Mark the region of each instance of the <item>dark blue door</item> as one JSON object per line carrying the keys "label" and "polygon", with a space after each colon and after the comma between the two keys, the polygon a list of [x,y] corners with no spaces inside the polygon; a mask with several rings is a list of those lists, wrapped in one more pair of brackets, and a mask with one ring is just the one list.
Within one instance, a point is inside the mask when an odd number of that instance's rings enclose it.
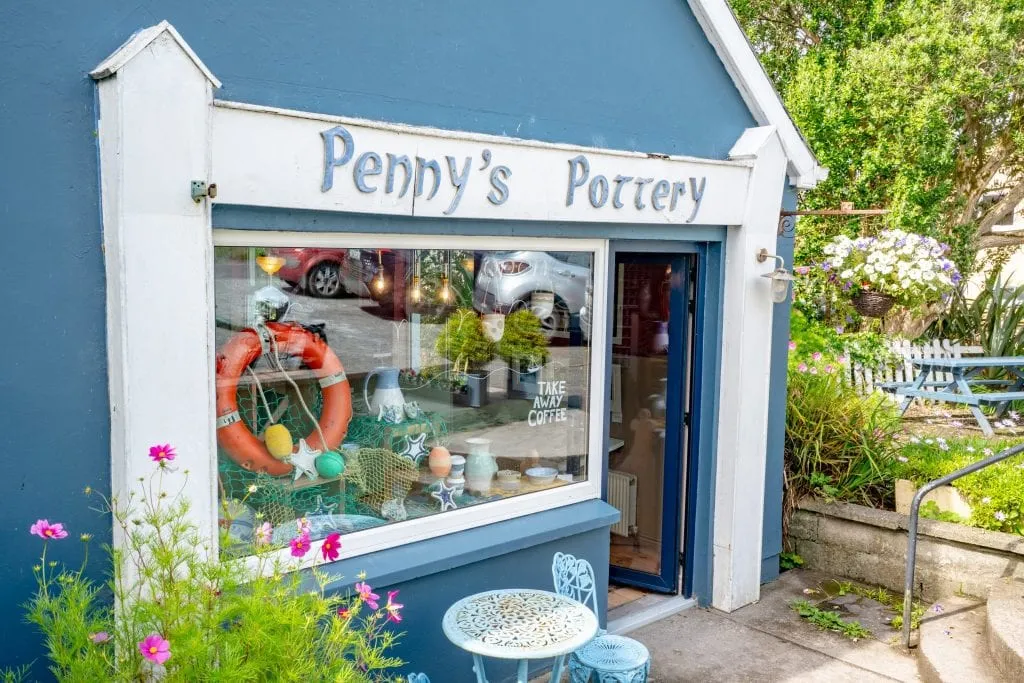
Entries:
{"label": "dark blue door", "polygon": [[679,591],[683,500],[689,375],[688,362],[692,337],[691,292],[692,254],[618,253],[614,255],[611,335],[612,391],[609,425],[609,467],[606,498],[623,513],[611,536],[611,580],[616,583],[636,586],[659,592],[674,593]]}

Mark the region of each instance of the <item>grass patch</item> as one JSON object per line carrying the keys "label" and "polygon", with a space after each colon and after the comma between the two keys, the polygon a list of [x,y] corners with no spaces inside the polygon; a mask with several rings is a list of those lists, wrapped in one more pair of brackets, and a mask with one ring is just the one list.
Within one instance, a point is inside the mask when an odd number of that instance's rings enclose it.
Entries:
{"label": "grass patch", "polygon": [[[952,485],[966,498],[972,509],[971,519],[967,520],[939,512],[935,506],[922,506],[923,516],[950,521],[961,521],[978,528],[1024,535],[1024,453],[955,481]],[[992,440],[979,437],[946,438],[914,438],[902,447],[901,458],[894,467],[894,476],[911,480],[917,486],[950,473],[1007,448],[1019,444],[1020,440]]]}
{"label": "grass patch", "polygon": [[871,636],[871,632],[855,620],[846,620],[834,611],[822,609],[807,600],[799,600],[792,603],[791,607],[802,618],[813,624],[822,630],[836,632],[854,641]]}

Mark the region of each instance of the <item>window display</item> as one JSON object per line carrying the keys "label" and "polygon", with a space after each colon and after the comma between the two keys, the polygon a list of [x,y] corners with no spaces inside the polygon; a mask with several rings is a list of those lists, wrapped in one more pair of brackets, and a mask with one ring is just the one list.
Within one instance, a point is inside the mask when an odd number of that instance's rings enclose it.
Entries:
{"label": "window display", "polygon": [[585,482],[589,449],[592,357],[589,338],[581,329],[580,316],[593,285],[594,253],[581,251],[500,251],[378,248],[371,244],[357,248],[221,246],[215,247],[216,351],[216,419],[222,553],[241,553],[255,539],[284,547],[300,528],[314,540],[332,533],[345,534]]}

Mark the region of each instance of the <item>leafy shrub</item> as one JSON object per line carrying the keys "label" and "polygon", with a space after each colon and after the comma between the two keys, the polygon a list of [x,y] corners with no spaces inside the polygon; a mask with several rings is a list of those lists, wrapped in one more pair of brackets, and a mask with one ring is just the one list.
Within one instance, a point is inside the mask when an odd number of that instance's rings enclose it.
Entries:
{"label": "leafy shrub", "polygon": [[436,343],[436,351],[457,366],[465,366],[475,369],[492,360],[495,354],[495,345],[484,335],[481,318],[473,309],[461,308],[453,312],[446,322],[443,330]]}
{"label": "leafy shrub", "polygon": [[891,403],[879,395],[862,396],[842,378],[841,365],[823,356],[810,362],[793,360],[790,365],[785,442],[786,485],[787,509],[792,509],[800,497],[813,494],[828,498],[879,506],[892,498],[893,483],[890,474],[896,454],[895,436],[899,428],[899,419]]}
{"label": "leafy shrub", "polygon": [[502,337],[497,344],[497,353],[511,364],[521,362],[527,362],[534,365],[543,365],[549,359],[548,340],[544,333],[540,320],[529,309],[521,309],[506,315],[504,331]]}
{"label": "leafy shrub", "polygon": [[928,331],[929,335],[938,338],[947,338],[968,343],[979,343],[987,356],[1012,356],[1024,353],[1024,285],[1012,286],[1005,282],[1001,270],[995,270],[987,276],[983,287],[973,299],[968,299],[963,285],[955,290],[944,312]]}
{"label": "leafy shrub", "polygon": [[[1024,535],[1024,455],[1020,455],[991,466],[955,481],[951,484],[966,498],[972,509],[970,525],[980,528]],[[1020,442],[1008,441],[991,441],[980,437],[944,440],[914,437],[912,441],[903,447],[900,461],[894,471],[897,476],[911,480],[918,486],[951,473],[971,463],[1015,445]]]}
{"label": "leafy shrub", "polygon": [[[356,595],[328,595],[326,588],[333,578],[315,567],[309,583],[292,566],[273,559],[269,524],[260,528],[252,566],[242,562],[220,562],[190,517],[188,502],[178,496],[169,499],[162,489],[163,477],[174,454],[170,447],[159,447],[168,454],[127,503],[103,500],[103,508],[125,540],[118,550],[110,551],[110,582],[104,586],[85,577],[85,565],[74,570],[46,559],[48,544],[70,542],[62,525],[40,520],[30,530],[44,540],[41,560],[33,567],[39,588],[28,604],[28,619],[44,633],[51,673],[60,681],[117,681],[284,680],[327,680],[354,683],[389,680],[384,671],[402,662],[385,654],[398,638],[386,625],[402,620],[394,591],[383,606],[365,583],[356,584]],[[312,551],[308,533],[297,527],[291,555],[298,557]],[[325,560],[337,558],[340,541],[333,533],[319,550]]]}
{"label": "leafy shrub", "polygon": [[792,314],[790,331],[792,352],[791,357],[797,360],[810,360],[815,353],[834,357],[841,362],[847,359],[857,365],[874,369],[894,364],[901,359],[890,349],[888,337],[870,331],[849,333],[840,328],[828,326],[808,317],[795,309]]}

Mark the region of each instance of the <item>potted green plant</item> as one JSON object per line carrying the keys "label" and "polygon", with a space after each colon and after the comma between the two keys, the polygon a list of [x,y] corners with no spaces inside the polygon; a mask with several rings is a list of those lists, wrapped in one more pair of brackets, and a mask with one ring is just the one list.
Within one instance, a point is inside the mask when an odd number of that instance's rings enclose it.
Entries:
{"label": "potted green plant", "polygon": [[456,375],[461,374],[465,379],[464,392],[463,396],[467,404],[472,407],[480,407],[487,402],[487,376],[482,367],[495,357],[495,345],[485,336],[480,318],[474,310],[466,308],[459,308],[450,315],[436,343],[437,352],[451,362]]}
{"label": "potted green plant", "polygon": [[518,395],[529,398],[537,396],[539,370],[549,360],[548,341],[538,317],[528,309],[520,309],[506,316],[503,335],[497,345],[497,354],[507,362],[509,367],[508,388],[509,396]]}

